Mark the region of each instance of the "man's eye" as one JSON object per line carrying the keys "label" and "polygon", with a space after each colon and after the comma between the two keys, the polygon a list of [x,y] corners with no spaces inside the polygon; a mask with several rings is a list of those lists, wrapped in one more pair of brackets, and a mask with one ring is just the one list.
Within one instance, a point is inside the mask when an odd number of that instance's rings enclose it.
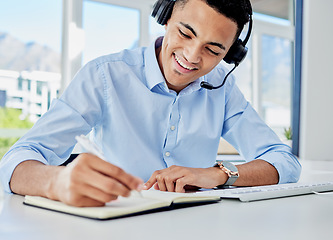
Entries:
{"label": "man's eye", "polygon": [[207,48],[208,51],[217,56],[221,53],[219,53],[214,51],[209,48]]}
{"label": "man's eye", "polygon": [[182,36],[186,38],[190,38],[190,36],[189,36],[180,30],[179,31],[179,32]]}

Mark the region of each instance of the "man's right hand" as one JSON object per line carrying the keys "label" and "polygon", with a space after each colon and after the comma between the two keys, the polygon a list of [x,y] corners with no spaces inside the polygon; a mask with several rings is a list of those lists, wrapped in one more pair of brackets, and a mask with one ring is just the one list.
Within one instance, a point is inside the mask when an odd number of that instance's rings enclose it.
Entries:
{"label": "man's right hand", "polygon": [[36,161],[30,161],[22,162],[16,169],[13,174],[11,184],[12,191],[24,195],[38,195],[61,201],[69,205],[76,206],[102,206],[109,201],[117,199],[118,195],[126,197],[130,195],[130,190],[141,190],[143,185],[142,180],[127,173],[122,169],[91,154],[85,153],[80,155],[65,167],[61,166],[48,166]]}
{"label": "man's right hand", "polygon": [[66,167],[62,168],[52,181],[52,184],[50,188],[50,198],[54,198],[70,205],[79,206],[102,206],[109,201],[117,199],[118,196],[128,197],[131,190],[141,190],[143,182],[142,180],[127,173],[122,169],[91,154],[85,153],[79,155],[75,160]]}

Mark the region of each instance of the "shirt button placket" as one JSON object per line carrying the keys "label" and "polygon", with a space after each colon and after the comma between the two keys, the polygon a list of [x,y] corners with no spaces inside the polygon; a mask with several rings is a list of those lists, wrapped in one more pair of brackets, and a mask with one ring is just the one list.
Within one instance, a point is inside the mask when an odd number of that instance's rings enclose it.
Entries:
{"label": "shirt button placket", "polygon": [[167,133],[167,137],[166,142],[164,155],[166,159],[165,160],[168,166],[172,165],[173,164],[172,160],[173,160],[171,153],[174,148],[176,144],[177,134],[177,126],[179,119],[178,100],[178,98],[176,98],[172,106],[169,123],[170,124]]}

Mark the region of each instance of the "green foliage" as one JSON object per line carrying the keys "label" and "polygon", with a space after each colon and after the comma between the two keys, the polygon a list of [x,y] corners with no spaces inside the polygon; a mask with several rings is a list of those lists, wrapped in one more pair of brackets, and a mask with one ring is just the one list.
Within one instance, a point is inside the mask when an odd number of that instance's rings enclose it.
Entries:
{"label": "green foliage", "polygon": [[12,137],[10,138],[0,138],[0,160],[3,156],[9,149],[19,138]]}
{"label": "green foliage", "polygon": [[284,136],[285,136],[287,140],[292,140],[292,131],[291,127],[287,128],[284,128]]}
{"label": "green foliage", "polygon": [[[17,109],[7,108],[0,108],[0,128],[9,129],[7,128],[14,129],[20,128],[23,129],[30,129],[33,125],[33,124],[28,118],[22,119],[21,120],[22,111]],[[3,156],[9,149],[19,138],[17,137],[0,137],[0,160]]]}
{"label": "green foliage", "polygon": [[22,113],[22,111],[17,109],[7,108],[0,108],[0,128],[31,128],[33,125],[33,123],[26,118],[25,119],[21,119],[20,117]]}

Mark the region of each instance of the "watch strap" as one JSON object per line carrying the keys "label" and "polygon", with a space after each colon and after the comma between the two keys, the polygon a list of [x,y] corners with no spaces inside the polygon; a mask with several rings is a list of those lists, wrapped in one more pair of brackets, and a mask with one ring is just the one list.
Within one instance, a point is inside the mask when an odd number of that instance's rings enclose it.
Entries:
{"label": "watch strap", "polygon": [[216,163],[215,166],[220,168],[222,171],[228,175],[228,179],[225,184],[221,185],[222,186],[230,186],[238,179],[239,175],[238,168],[233,164],[229,162],[224,161],[220,161]]}

